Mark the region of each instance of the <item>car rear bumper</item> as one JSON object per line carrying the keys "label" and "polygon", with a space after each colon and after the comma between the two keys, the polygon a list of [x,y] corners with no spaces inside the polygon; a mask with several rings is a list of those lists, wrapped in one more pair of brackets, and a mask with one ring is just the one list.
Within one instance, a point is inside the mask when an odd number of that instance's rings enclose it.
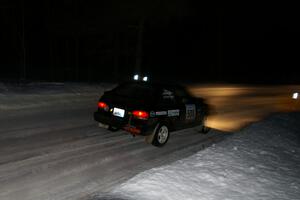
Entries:
{"label": "car rear bumper", "polygon": [[108,116],[102,113],[98,112],[94,112],[94,120],[95,120],[101,123],[109,125],[116,127],[121,128],[127,123],[126,120],[112,116]]}
{"label": "car rear bumper", "polygon": [[157,123],[158,122],[154,119],[144,120],[136,119],[132,119],[130,120],[125,118],[121,118],[110,115],[98,111],[94,113],[94,119],[99,122],[103,124],[105,124],[119,128],[131,133],[131,134],[136,135],[141,135],[146,136],[152,134],[154,130]]}

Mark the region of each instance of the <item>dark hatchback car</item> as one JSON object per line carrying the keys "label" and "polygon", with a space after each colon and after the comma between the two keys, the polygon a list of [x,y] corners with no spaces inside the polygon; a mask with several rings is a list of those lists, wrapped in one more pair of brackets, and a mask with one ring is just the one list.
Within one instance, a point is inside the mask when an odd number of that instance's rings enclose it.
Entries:
{"label": "dark hatchback car", "polygon": [[207,132],[209,128],[205,126],[205,120],[209,110],[207,105],[202,98],[198,98],[191,96],[184,87],[177,85],[143,82],[126,82],[109,91],[105,92],[98,102],[98,109],[94,114],[94,119],[99,122],[99,126],[113,131],[121,129],[129,132],[134,135],[139,135],[146,136],[146,142],[147,142],[159,147],[167,143],[171,131],[172,131],[195,126],[199,126],[203,133]]}

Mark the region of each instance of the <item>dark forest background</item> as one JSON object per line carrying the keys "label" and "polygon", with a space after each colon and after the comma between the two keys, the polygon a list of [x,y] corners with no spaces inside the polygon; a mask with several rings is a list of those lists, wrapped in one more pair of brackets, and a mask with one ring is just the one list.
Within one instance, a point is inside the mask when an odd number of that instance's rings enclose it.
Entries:
{"label": "dark forest background", "polygon": [[299,13],[296,6],[288,3],[267,3],[250,1],[246,2],[230,2],[183,0],[112,0],[106,1],[66,0],[0,0],[0,80],[74,81],[87,81],[92,82],[121,80],[137,72],[149,75],[151,79],[200,82],[265,83],[300,83],[298,73],[300,46],[299,33]]}

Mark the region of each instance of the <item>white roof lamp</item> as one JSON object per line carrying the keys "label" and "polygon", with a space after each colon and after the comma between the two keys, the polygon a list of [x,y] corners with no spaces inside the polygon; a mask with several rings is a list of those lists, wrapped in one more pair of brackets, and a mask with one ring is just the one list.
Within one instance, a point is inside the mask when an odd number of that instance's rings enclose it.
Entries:
{"label": "white roof lamp", "polygon": [[147,82],[148,81],[148,77],[146,75],[144,78],[143,76],[143,81]]}
{"label": "white roof lamp", "polygon": [[136,73],[133,77],[134,80],[139,80],[139,75],[137,74]]}

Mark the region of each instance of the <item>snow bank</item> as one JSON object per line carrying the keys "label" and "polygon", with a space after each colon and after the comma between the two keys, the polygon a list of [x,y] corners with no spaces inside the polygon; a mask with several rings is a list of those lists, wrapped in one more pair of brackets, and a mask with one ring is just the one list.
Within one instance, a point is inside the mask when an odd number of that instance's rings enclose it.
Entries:
{"label": "snow bank", "polygon": [[84,83],[68,82],[70,83],[50,82],[36,82],[23,84],[3,83],[0,82],[0,93],[1,95],[22,94],[45,94],[72,93],[82,93],[93,92],[100,89],[113,87],[116,84],[108,83],[90,84]]}
{"label": "snow bank", "polygon": [[8,84],[0,83],[0,110],[14,110],[26,108],[33,108],[43,106],[47,106],[55,104],[66,104],[72,102],[93,101],[97,101],[100,95],[102,95],[104,91],[112,88],[116,85],[107,83],[97,84],[71,83],[32,83],[19,85],[13,84]]}
{"label": "snow bank", "polygon": [[143,172],[121,185],[112,192],[112,196],[121,199],[151,200],[155,199],[166,200],[225,200],[229,199],[233,200],[274,199],[299,199],[300,195],[300,113],[293,113],[291,114],[279,114],[269,118],[262,122],[254,124],[241,131],[224,141],[197,153],[192,156],[169,165]]}

